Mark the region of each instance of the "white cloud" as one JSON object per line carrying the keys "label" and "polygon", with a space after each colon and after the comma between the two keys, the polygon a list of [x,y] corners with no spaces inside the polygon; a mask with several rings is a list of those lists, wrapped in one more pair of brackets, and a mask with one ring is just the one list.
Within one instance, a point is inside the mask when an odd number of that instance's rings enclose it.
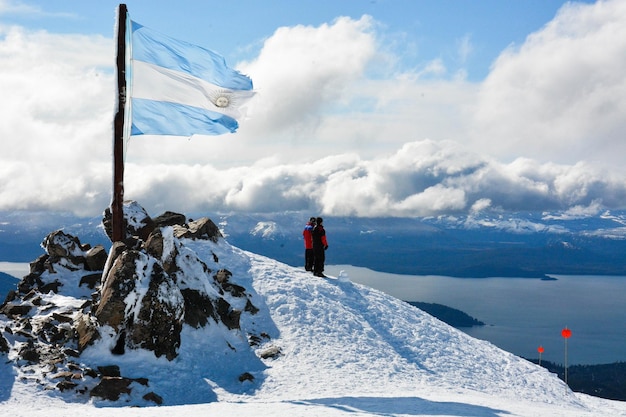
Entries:
{"label": "white cloud", "polygon": [[42,10],[38,7],[25,4],[17,1],[7,0],[0,0],[0,15],[9,14],[43,14]]}
{"label": "white cloud", "polygon": [[[370,16],[356,20],[343,17],[320,27],[282,27],[266,40],[258,57],[238,67],[252,76],[259,94],[249,104],[249,116],[236,135],[184,138],[134,137],[127,148],[126,197],[135,199],[155,214],[164,210],[195,211],[258,211],[307,210],[332,215],[415,216],[483,210],[549,210],[596,205],[609,208],[626,208],[626,180],[618,168],[622,166],[624,122],[626,43],[624,3],[610,1],[589,5],[568,4],[548,26],[528,38],[522,46],[504,51],[484,84],[473,84],[448,70],[437,60],[412,72],[394,73],[390,66],[371,78],[368,68],[394,61],[379,46],[378,28]],[[12,27],[0,29],[0,81],[3,143],[0,158],[0,209],[73,209],[85,214],[98,214],[109,204],[111,184],[111,148],[114,89],[112,40],[96,36],[58,35]],[[468,36],[459,46],[468,53],[471,49]]]}
{"label": "white cloud", "polygon": [[319,116],[328,112],[328,107],[344,100],[345,91],[351,82],[361,79],[365,67],[375,54],[375,38],[371,31],[372,19],[365,16],[356,21],[345,17],[337,19],[332,25],[324,24],[319,27],[301,26],[279,28],[265,43],[260,55],[254,61],[239,66],[245,73],[254,74],[255,89],[258,89],[259,96],[253,119],[249,122],[253,126],[268,129],[272,131],[303,125],[308,129],[314,129]]}
{"label": "white cloud", "polygon": [[[483,210],[490,207],[501,210],[566,210],[571,207],[598,205],[616,207],[626,200],[626,184],[621,178],[608,175],[606,171],[583,164],[569,165],[542,164],[526,159],[520,159],[508,164],[485,158],[451,141],[441,142],[426,140],[406,144],[395,153],[367,161],[354,154],[345,154],[324,158],[310,163],[272,164],[266,161],[246,167],[219,170],[207,165],[180,165],[148,166],[132,164],[128,167],[127,193],[155,212],[171,209],[187,212],[203,211],[265,211],[308,210],[330,215],[387,216],[424,216],[444,213]],[[602,200],[597,197],[611,194],[610,198]]]}
{"label": "white cloud", "polygon": [[555,18],[541,30],[530,35],[522,46],[507,48],[494,63],[491,72],[481,88],[476,114],[475,142],[493,155],[509,159],[524,156],[541,160],[569,163],[585,160],[621,166],[626,148],[623,133],[626,129],[626,12],[626,2],[618,1],[599,1],[593,4],[568,3],[559,12]]}
{"label": "white cloud", "polygon": [[112,45],[105,38],[73,35],[56,35],[45,32],[28,32],[18,27],[0,27],[0,91],[4,92],[0,104],[3,122],[0,126],[0,135],[3,139],[0,160],[3,170],[0,188],[0,207],[66,209],[74,203],[79,211],[90,205],[89,199],[104,191],[103,176],[110,184],[110,132],[113,98],[110,86],[113,81],[109,70],[100,70],[107,65],[106,58],[112,56]]}

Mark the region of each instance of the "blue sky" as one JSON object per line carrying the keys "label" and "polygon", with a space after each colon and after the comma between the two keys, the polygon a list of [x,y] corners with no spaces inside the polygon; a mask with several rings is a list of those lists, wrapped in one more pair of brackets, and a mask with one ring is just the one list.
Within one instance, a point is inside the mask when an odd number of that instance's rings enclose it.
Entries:
{"label": "blue sky", "polygon": [[[233,61],[248,59],[258,52],[264,39],[270,37],[278,27],[304,25],[318,26],[342,16],[358,19],[365,14],[373,16],[382,29],[384,45],[398,52],[406,68],[417,67],[435,58],[443,58],[451,67],[466,68],[470,79],[479,81],[487,75],[489,67],[502,50],[511,44],[521,44],[530,33],[539,29],[552,19],[565,2],[561,0],[484,0],[469,2],[461,0],[417,1],[377,0],[253,1],[178,1],[174,7],[171,1],[155,0],[126,1],[132,19],[174,37],[213,49]],[[120,2],[110,1],[75,2],[64,0],[41,1],[2,1],[2,21],[6,24],[15,24],[34,29],[67,34],[79,33],[112,36],[115,9]],[[471,51],[465,59],[460,58],[462,45],[471,43]]]}
{"label": "blue sky", "polygon": [[[214,50],[224,55],[229,64],[252,77],[257,92],[237,133],[223,137],[133,138],[127,146],[126,197],[137,200],[155,214],[164,210],[193,211],[257,211],[308,210],[328,215],[413,216],[464,213],[479,210],[570,210],[582,214],[626,207],[626,172],[623,165],[626,104],[626,7],[623,1],[575,2],[549,1],[446,1],[256,1],[204,2],[127,1],[131,19],[158,31]],[[99,214],[110,201],[112,116],[114,100],[113,31],[117,2],[93,2],[0,0],[0,75],[3,151],[0,157],[0,210],[71,210],[84,214]]]}

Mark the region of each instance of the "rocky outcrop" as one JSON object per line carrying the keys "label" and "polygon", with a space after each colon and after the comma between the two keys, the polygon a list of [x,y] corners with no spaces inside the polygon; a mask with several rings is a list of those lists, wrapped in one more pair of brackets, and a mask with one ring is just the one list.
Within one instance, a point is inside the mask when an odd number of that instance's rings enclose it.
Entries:
{"label": "rocky outcrop", "polygon": [[[148,238],[155,228],[170,226],[174,228],[176,238],[182,238],[205,239],[217,242],[219,238],[223,237],[217,226],[208,218],[203,218],[196,220],[187,220],[183,214],[167,211],[153,220],[148,214],[139,204],[133,201],[124,202],[124,212],[125,234],[124,243],[131,247],[140,242],[145,242]],[[106,233],[112,240],[112,214],[109,208],[104,211],[103,225]]]}
{"label": "rocky outcrop", "polygon": [[[210,219],[187,220],[183,214],[167,212],[153,220],[135,201],[124,204],[126,234],[123,242],[115,242],[107,253],[105,248],[81,243],[79,239],[60,230],[51,233],[41,242],[45,253],[30,264],[30,271],[8,295],[0,310],[10,323],[0,332],[0,352],[16,351],[16,366],[40,366],[47,377],[39,382],[49,389],[74,392],[112,401],[131,394],[135,386],[149,387],[149,381],[141,378],[127,378],[119,374],[119,368],[106,363],[93,369],[76,360],[92,345],[108,346],[113,355],[124,355],[140,349],[150,351],[156,356],[172,360],[178,356],[183,326],[199,329],[206,326],[224,326],[227,331],[240,329],[241,314],[257,314],[247,289],[232,282],[232,275],[213,253],[211,268],[184,243],[201,239],[218,244],[223,235]],[[156,392],[150,392],[142,397],[159,405],[165,400]],[[107,209],[103,221],[104,229],[110,234],[110,213]],[[260,336],[249,335],[249,340],[260,340]]]}

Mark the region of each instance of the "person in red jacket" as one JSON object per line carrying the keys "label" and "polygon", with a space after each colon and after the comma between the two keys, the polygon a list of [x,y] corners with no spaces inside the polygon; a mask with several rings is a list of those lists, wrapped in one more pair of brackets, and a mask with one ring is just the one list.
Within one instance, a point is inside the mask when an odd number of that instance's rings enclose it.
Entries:
{"label": "person in red jacket", "polygon": [[315,276],[326,277],[323,273],[325,260],[325,252],[328,248],[328,245],[325,230],[323,226],[323,220],[321,217],[317,217],[315,226],[312,231],[312,242],[314,257],[314,263],[313,272]]}
{"label": "person in red jacket", "polygon": [[313,271],[314,259],[313,245],[312,238],[312,231],[315,225],[316,219],[312,216],[305,226],[303,232],[302,232],[304,240],[305,250],[305,271]]}

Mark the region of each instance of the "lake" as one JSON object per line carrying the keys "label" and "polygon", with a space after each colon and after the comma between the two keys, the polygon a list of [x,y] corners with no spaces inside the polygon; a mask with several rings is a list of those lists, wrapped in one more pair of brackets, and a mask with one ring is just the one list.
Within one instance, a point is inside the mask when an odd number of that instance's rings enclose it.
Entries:
{"label": "lake", "polygon": [[367,285],[407,301],[418,301],[443,304],[458,309],[488,325],[461,329],[472,336],[488,341],[505,350],[527,358],[539,358],[537,347],[544,346],[542,360],[563,364],[565,353],[565,340],[561,335],[561,330],[567,326],[573,334],[567,341],[568,364],[599,364],[626,361],[626,276],[570,276],[550,275],[558,280],[551,281],[525,278],[457,278],[438,276],[412,276],[377,272],[364,268],[345,265],[330,265],[325,267],[327,275],[336,276],[342,269],[348,274],[351,281]]}

